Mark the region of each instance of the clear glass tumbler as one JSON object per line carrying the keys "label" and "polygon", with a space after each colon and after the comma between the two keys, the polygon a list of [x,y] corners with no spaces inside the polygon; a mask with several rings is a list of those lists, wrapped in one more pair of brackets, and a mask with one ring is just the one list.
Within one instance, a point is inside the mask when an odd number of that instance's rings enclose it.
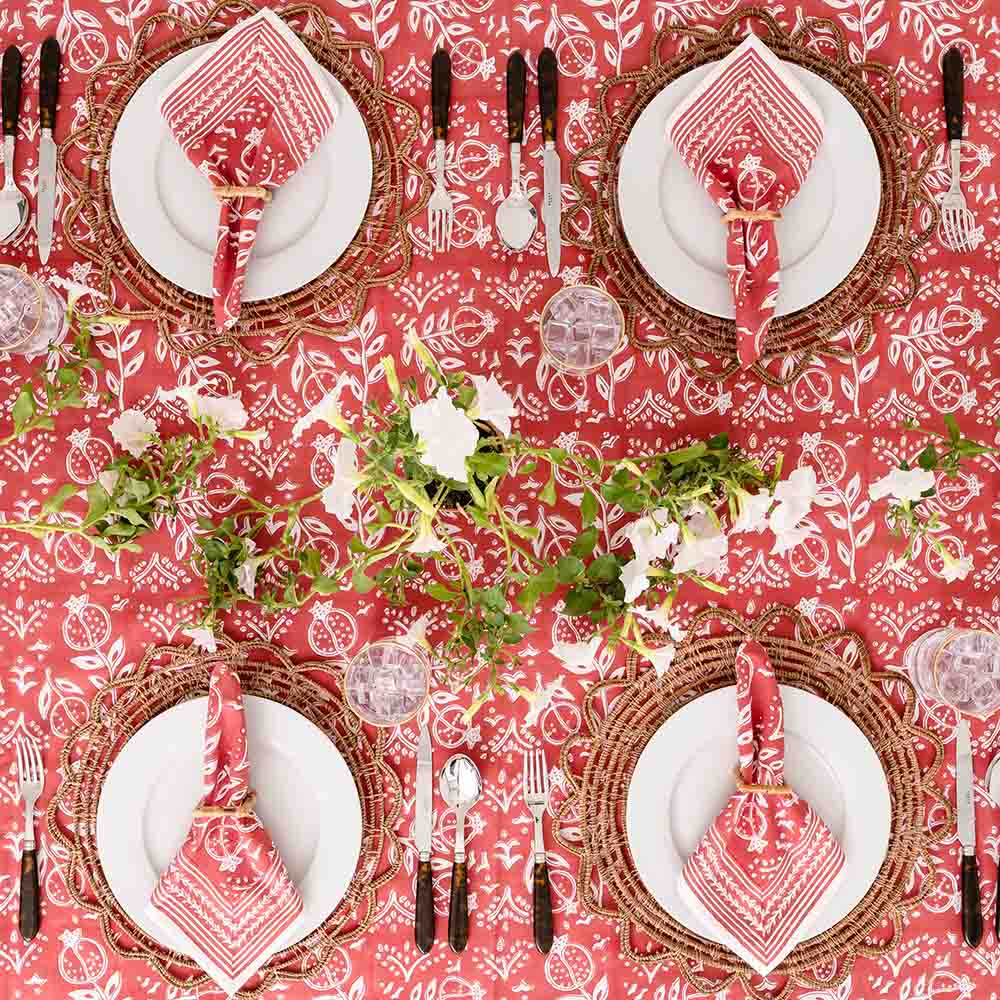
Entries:
{"label": "clear glass tumbler", "polygon": [[903,661],[918,689],[929,698],[945,702],[959,711],[984,718],[1000,707],[1000,636],[983,630],[952,628],[936,628],[917,638],[906,650]]}
{"label": "clear glass tumbler", "polygon": [[20,268],[9,265],[0,265],[0,352],[27,356],[36,356],[45,352],[51,344],[60,342],[66,334],[66,303],[58,293]]}
{"label": "clear glass tumbler", "polygon": [[360,651],[349,664],[345,674],[344,685],[349,707],[364,721],[377,726],[396,726],[412,719],[420,712],[429,695],[431,668],[430,659],[421,648],[399,640],[387,639],[373,642]]}
{"label": "clear glass tumbler", "polygon": [[597,370],[617,351],[624,337],[625,326],[624,315],[618,302],[601,287],[586,285],[574,285],[563,288],[548,301],[542,311],[540,330],[542,348],[548,358],[558,369],[571,374],[584,375]]}

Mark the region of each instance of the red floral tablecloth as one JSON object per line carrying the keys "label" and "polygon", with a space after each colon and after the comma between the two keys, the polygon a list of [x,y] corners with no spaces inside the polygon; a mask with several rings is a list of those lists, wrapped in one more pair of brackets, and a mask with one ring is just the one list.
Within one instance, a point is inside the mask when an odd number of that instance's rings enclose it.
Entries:
{"label": "red floral tablecloth", "polygon": [[[967,138],[962,156],[966,191],[986,238],[976,254],[958,257],[933,240],[919,262],[923,285],[912,307],[879,318],[876,344],[856,361],[817,360],[790,388],[768,388],[743,375],[722,386],[693,376],[673,353],[624,353],[586,381],[559,377],[541,361],[535,321],[549,294],[582,273],[582,254],[566,247],[560,280],[548,277],[541,236],[516,257],[499,248],[492,209],[508,182],[503,95],[505,52],[519,45],[534,57],[545,42],[557,50],[561,73],[560,143],[571,152],[586,144],[595,125],[595,88],[607,75],[643,65],[653,31],[668,21],[717,25],[738,6],[735,0],[567,0],[559,5],[502,0],[323,0],[330,16],[347,36],[374,41],[385,53],[390,86],[425,109],[424,158],[432,149],[427,98],[431,49],[442,39],[451,49],[455,76],[447,172],[457,199],[456,253],[431,259],[422,220],[416,226],[417,256],[407,280],[372,292],[359,325],[338,338],[301,340],[274,364],[255,368],[229,355],[185,360],[171,354],[148,323],[109,333],[99,341],[110,405],[68,413],[55,429],[6,448],[0,458],[0,507],[5,515],[31,515],[57,481],[91,482],[113,452],[107,425],[120,408],[144,408],[167,426],[180,420],[152,397],[195,368],[221,391],[240,391],[255,424],[270,430],[268,448],[237,444],[205,473],[219,487],[240,481],[277,502],[305,483],[329,481],[331,440],[292,442],[292,423],[346,370],[362,398],[384,391],[371,374],[381,354],[401,352],[400,371],[414,371],[402,334],[414,328],[447,363],[497,375],[517,395],[519,432],[616,456],[726,429],[755,453],[785,452],[787,466],[814,465],[821,484],[815,535],[786,557],[769,557],[763,537],[739,536],[730,552],[725,603],[751,616],[774,600],[796,605],[823,628],[847,625],[866,636],[877,665],[899,666],[905,645],[929,627],[948,622],[1000,628],[999,463],[982,459],[941,491],[940,506],[955,553],[973,555],[976,569],[964,582],[946,585],[933,555],[896,570],[883,505],[870,505],[866,486],[904,454],[898,427],[906,416],[932,422],[952,412],[969,432],[991,440],[1000,403],[997,189],[993,161],[1000,147],[1000,36],[991,0],[822,0],[767,5],[788,28],[801,13],[827,17],[848,33],[854,59],[870,58],[894,67],[907,112],[941,142],[927,182],[936,194],[946,187],[939,61],[947,45],[961,44],[966,60]],[[550,851],[558,945],[543,959],[532,945],[530,818],[519,797],[520,751],[540,738],[551,759],[578,722],[581,691],[615,666],[606,655],[590,670],[567,669],[549,653],[552,640],[573,638],[572,622],[547,609],[536,616],[523,683],[532,688],[563,675],[563,685],[535,728],[524,725],[525,703],[489,703],[470,727],[459,720],[466,701],[441,690],[434,695],[432,725],[437,750],[465,748],[483,767],[487,794],[470,815],[471,938],[467,952],[456,958],[443,941],[452,817],[439,808],[435,836],[439,945],[425,958],[413,945],[412,781],[417,731],[406,726],[393,736],[393,759],[405,779],[407,798],[398,828],[406,848],[405,868],[383,895],[374,930],[337,954],[323,978],[290,985],[285,996],[462,1000],[526,995],[590,999],[674,1000],[698,995],[669,966],[637,967],[621,959],[615,924],[580,911],[571,859]],[[44,903],[41,935],[26,946],[17,932],[17,866],[23,829],[16,797],[12,740],[25,731],[41,740],[49,772],[46,798],[56,784],[57,751],[98,684],[129,672],[150,644],[181,639],[182,600],[198,591],[188,565],[193,527],[185,518],[164,527],[140,556],[123,555],[117,565],[69,540],[54,544],[0,536],[0,855],[0,982],[5,996],[107,1000],[172,995],[145,964],[112,954],[95,920],[68,905],[59,858],[42,856]],[[841,988],[809,997],[900,997],[950,1000],[995,994],[1000,958],[992,928],[1000,837],[996,813],[980,786],[978,797],[984,907],[990,928],[978,952],[961,946],[955,834],[937,848],[944,879],[908,922],[902,944],[886,959],[860,959]],[[27,67],[16,174],[23,190],[36,190],[38,48],[43,37],[56,32],[63,47],[60,136],[79,109],[86,74],[99,60],[124,57],[145,16],[163,8],[197,19],[208,5],[201,0],[10,0],[0,8],[0,39],[21,45]],[[316,600],[297,615],[232,614],[226,631],[284,644],[299,657],[343,657],[371,638],[403,630],[422,609],[392,610],[366,596]],[[33,228],[0,251],[0,259],[86,283],[89,268],[67,252],[58,228],[50,266],[39,269]],[[947,742],[942,781],[952,795],[956,715],[940,706],[921,705],[922,719]],[[541,173],[538,110],[529,97],[527,161],[530,189],[537,194]],[[1000,745],[995,721],[973,724],[977,776]],[[9,411],[28,366],[20,360],[1,366],[0,410]],[[543,529],[555,541],[569,529],[545,511]],[[682,604],[690,612],[706,595],[687,589]],[[331,520],[334,541],[343,549],[347,535]],[[481,573],[488,578],[492,557],[484,548]]]}

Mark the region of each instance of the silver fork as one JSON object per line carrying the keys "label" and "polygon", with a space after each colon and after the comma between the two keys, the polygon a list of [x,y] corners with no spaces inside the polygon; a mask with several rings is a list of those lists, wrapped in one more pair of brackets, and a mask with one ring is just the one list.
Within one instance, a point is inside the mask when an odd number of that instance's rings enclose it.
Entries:
{"label": "silver fork", "polygon": [[20,795],[24,803],[25,833],[21,867],[19,925],[22,936],[26,941],[36,937],[40,923],[40,903],[37,860],[34,830],[34,807],[42,792],[45,776],[41,755],[34,741],[23,737],[17,737],[16,746]]}
{"label": "silver fork", "polygon": [[433,130],[435,141],[435,186],[428,205],[428,228],[430,249],[436,253],[451,249],[454,209],[453,201],[447,190],[445,176],[446,148],[451,81],[451,64],[449,54],[443,49],[437,49],[432,60],[432,82],[431,93]]}
{"label": "silver fork", "polygon": [[941,239],[951,250],[958,252],[967,252],[975,249],[975,219],[961,190],[961,143],[963,131],[964,103],[964,67],[961,51],[956,47],[951,47],[945,54],[942,62],[944,103],[951,173],[950,186],[941,201]]}
{"label": "silver fork", "polygon": [[534,937],[536,946],[541,953],[547,954],[552,947],[554,932],[549,878],[543,834],[542,819],[548,806],[550,786],[548,772],[543,751],[538,749],[524,752],[523,793],[524,800],[534,819],[533,916]]}

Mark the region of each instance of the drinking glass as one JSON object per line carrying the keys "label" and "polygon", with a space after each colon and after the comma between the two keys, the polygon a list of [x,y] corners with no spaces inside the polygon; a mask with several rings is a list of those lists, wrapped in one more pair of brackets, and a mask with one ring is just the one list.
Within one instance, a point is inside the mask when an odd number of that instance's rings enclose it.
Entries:
{"label": "drinking glass", "polygon": [[371,643],[358,653],[350,663],[345,674],[344,684],[348,705],[362,720],[373,725],[389,727],[399,725],[415,717],[423,707],[429,695],[431,668],[429,657],[418,647],[392,638]]}
{"label": "drinking glass", "polygon": [[58,293],[20,268],[9,265],[0,265],[0,351],[27,356],[43,353],[52,343],[58,343],[66,334],[66,303]]}
{"label": "drinking glass", "polygon": [[584,375],[597,370],[616,352],[624,337],[625,324],[623,311],[617,301],[602,288],[588,285],[574,285],[563,288],[550,299],[542,310],[540,329],[542,347],[546,355],[558,369],[573,374]]}
{"label": "drinking glass", "polygon": [[942,627],[930,631],[919,637],[909,646],[904,655],[904,664],[918,688],[929,698],[945,702],[960,711],[976,716],[985,717],[1000,707],[1000,636],[981,630]]}

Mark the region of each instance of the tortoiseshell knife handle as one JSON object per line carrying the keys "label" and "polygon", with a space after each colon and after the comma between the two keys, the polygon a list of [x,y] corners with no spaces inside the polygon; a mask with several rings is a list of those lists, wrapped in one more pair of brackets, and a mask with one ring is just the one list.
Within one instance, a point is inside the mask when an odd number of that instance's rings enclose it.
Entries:
{"label": "tortoiseshell knife handle", "polygon": [[943,56],[943,86],[947,136],[949,141],[962,139],[963,132],[964,78],[963,58],[959,47],[952,47]]}

